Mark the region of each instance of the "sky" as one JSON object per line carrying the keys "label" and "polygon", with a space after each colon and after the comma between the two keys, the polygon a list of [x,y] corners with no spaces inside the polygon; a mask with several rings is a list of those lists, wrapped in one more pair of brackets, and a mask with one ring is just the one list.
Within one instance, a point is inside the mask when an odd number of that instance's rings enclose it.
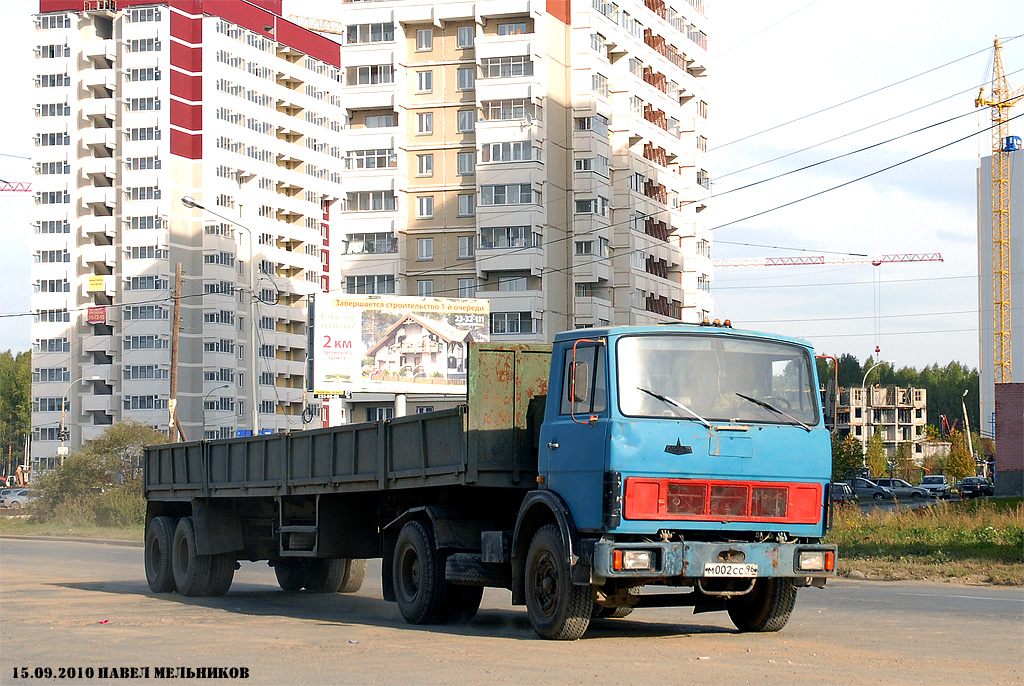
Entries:
{"label": "sky", "polygon": [[[1024,86],[1024,36],[1024,17],[1016,0],[901,0],[848,2],[837,0],[707,0],[709,46],[709,153],[713,196],[704,215],[712,233],[714,258],[940,252],[944,262],[716,269],[712,289],[715,317],[730,318],[736,326],[809,339],[820,353],[892,360],[900,367],[958,362],[978,367],[977,171],[979,156],[990,153],[989,111],[973,107],[980,86],[990,81],[993,37],[1004,40],[1003,63],[1012,88]],[[33,38],[31,16],[39,2],[4,0],[0,14],[0,44],[11,59],[0,73],[0,90],[8,100],[0,111],[0,180],[32,181],[31,155]],[[6,278],[0,293],[0,316],[27,312],[30,305],[30,194],[0,193],[0,271]],[[0,318],[0,351],[30,349],[29,316]],[[773,177],[814,163],[812,168],[769,181]],[[1024,135],[1023,124],[1011,124],[1011,134]],[[1010,114],[1024,114],[1024,103]]]}

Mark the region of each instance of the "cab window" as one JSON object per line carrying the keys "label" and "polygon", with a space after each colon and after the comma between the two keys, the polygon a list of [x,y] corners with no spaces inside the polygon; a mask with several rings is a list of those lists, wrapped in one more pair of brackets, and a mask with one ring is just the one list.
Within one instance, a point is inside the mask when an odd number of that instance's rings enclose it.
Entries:
{"label": "cab window", "polygon": [[603,413],[607,407],[606,352],[605,346],[587,345],[577,345],[574,352],[571,347],[566,350],[563,368],[563,376],[560,409],[560,415],[579,414],[589,415]]}

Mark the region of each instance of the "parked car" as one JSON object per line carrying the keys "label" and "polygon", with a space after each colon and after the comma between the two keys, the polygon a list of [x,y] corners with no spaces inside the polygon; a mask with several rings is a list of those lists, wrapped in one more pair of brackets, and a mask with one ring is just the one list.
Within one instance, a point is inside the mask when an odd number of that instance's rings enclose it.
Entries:
{"label": "parked car", "polygon": [[962,499],[984,496],[990,496],[994,495],[994,485],[983,477],[976,476],[974,477],[966,477],[960,483],[959,488],[959,492]]}
{"label": "parked car", "polygon": [[833,502],[838,504],[847,503],[859,503],[857,495],[853,489],[849,484],[841,482],[832,483],[831,493]]}
{"label": "parked car", "polygon": [[18,488],[16,489],[11,489],[10,492],[3,496],[2,501],[2,506],[6,508],[20,509],[28,505],[30,501],[34,499],[34,495],[30,493],[29,489],[25,488]]}
{"label": "parked car", "polygon": [[852,487],[859,500],[896,500],[895,493],[887,488],[880,486],[873,481],[863,478],[854,478],[848,482]]}
{"label": "parked car", "polygon": [[914,486],[903,479],[893,478],[878,478],[873,481],[879,485],[889,489],[895,493],[897,498],[911,498],[909,499],[932,497],[928,490]]}
{"label": "parked car", "polygon": [[928,491],[932,497],[941,498],[950,498],[951,487],[945,475],[929,475],[923,477],[920,487]]}

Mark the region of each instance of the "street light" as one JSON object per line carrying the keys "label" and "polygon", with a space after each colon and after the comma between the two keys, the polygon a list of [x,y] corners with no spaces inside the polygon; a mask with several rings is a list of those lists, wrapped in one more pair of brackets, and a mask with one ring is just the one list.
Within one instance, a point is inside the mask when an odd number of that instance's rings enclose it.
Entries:
{"label": "street light", "polygon": [[[876,363],[866,371],[862,380],[862,398],[864,402],[866,425],[865,439],[864,443],[866,447],[867,441],[870,437],[871,422],[870,413],[869,400],[866,394],[866,380],[869,374],[876,368],[884,364],[891,366],[896,364],[895,360],[881,361]],[[862,459],[862,467],[866,467],[866,452]]]}
{"label": "street light", "polygon": [[[258,419],[259,413],[257,394],[256,371],[257,367],[256,360],[258,353],[256,345],[256,325],[255,296],[253,278],[254,269],[252,231],[240,223],[236,219],[232,219],[206,207],[190,196],[183,196],[180,201],[186,208],[197,209],[207,212],[245,231],[248,239],[248,279],[249,301],[249,345],[250,349],[249,382],[251,408],[252,434],[259,435]],[[205,410],[204,412],[204,432],[205,430]]]}
{"label": "street light", "polygon": [[[968,445],[968,449],[973,461],[976,458],[973,450],[972,439],[969,424],[965,401],[965,399],[968,393],[969,389],[965,389],[962,395],[962,406],[965,430]],[[987,463],[984,470],[984,474],[987,479]],[[975,474],[976,472],[976,465],[975,467]]]}
{"label": "street light", "polygon": [[206,422],[205,417],[206,411],[205,404],[211,394],[217,391],[231,387],[230,384],[224,384],[210,390],[210,391],[206,393],[203,399],[202,405],[203,411],[203,432],[205,435],[205,430]]}

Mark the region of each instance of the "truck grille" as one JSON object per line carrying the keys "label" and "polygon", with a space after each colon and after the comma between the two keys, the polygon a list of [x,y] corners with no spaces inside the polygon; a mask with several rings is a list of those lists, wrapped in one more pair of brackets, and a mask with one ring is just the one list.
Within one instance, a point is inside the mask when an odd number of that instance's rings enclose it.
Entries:
{"label": "truck grille", "polygon": [[653,479],[638,477],[626,478],[626,495],[624,513],[625,519],[770,520],[798,523],[817,523],[821,519],[823,487],[819,484],[800,484]]}

